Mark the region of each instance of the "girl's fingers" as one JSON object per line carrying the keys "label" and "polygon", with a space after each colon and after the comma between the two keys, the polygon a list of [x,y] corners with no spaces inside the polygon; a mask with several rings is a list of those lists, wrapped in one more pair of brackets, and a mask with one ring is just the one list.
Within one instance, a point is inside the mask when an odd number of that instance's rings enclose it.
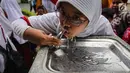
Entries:
{"label": "girl's fingers", "polygon": [[42,45],[51,45],[49,46],[54,45],[56,46],[61,45],[61,40],[60,39],[56,39],[58,38],[51,35],[53,34],[48,34],[50,35],[43,36],[46,38],[42,41]]}

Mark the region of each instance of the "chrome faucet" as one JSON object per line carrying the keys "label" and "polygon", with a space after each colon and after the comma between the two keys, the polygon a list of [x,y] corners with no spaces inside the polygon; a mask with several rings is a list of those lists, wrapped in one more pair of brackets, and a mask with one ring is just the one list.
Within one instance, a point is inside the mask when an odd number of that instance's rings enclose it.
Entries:
{"label": "chrome faucet", "polygon": [[[55,46],[55,50],[56,49],[54,52],[56,55],[60,57],[65,55],[64,51],[61,49],[60,50],[60,46]],[[58,39],[61,39],[63,35],[65,32],[66,31],[61,31],[57,36]]]}

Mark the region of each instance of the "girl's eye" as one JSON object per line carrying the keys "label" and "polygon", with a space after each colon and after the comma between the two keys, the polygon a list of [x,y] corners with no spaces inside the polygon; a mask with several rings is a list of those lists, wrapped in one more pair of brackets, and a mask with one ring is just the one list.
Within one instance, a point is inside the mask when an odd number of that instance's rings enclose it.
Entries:
{"label": "girl's eye", "polygon": [[74,20],[79,20],[80,19],[79,16],[75,16],[71,18]]}

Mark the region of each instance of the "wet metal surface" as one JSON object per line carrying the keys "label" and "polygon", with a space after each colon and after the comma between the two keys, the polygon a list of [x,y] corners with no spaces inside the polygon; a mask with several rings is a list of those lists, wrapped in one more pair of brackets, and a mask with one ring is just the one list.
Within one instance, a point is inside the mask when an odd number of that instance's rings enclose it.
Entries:
{"label": "wet metal surface", "polygon": [[78,39],[76,43],[70,42],[69,49],[66,45],[66,40],[63,41],[65,41],[63,45],[60,47],[65,53],[66,54],[62,57],[59,57],[54,54],[50,54],[48,48],[44,48],[40,51],[39,52],[35,60],[29,73],[49,73],[129,73],[130,69],[130,54],[129,50],[120,43],[115,40],[111,39],[106,39],[107,38],[103,39]]}

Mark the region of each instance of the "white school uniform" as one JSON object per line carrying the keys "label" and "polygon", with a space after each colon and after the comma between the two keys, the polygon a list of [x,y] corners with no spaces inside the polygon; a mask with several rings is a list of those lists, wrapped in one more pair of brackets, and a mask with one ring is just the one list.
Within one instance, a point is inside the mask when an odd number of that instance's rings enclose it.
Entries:
{"label": "white school uniform", "polygon": [[[11,25],[11,22],[13,22],[15,20],[18,19],[23,16],[22,12],[21,12],[21,9],[18,3],[17,0],[3,0],[1,1],[1,6],[4,9],[8,17],[8,19],[9,21],[6,21],[6,24],[4,24],[4,25],[7,25],[7,27],[6,26],[3,26],[5,28],[5,30],[9,29],[8,26],[13,26]],[[24,40],[17,35],[13,33],[14,38],[19,42],[19,44],[22,44],[28,41]],[[10,31],[6,32],[5,32],[10,34]],[[7,23],[7,22],[9,22]],[[9,36],[11,36],[9,35]],[[3,24],[2,25],[3,25]]]}
{"label": "white school uniform", "polygon": [[[1,23],[0,25],[0,44],[5,50],[6,48],[6,39],[4,29],[3,30]],[[5,68],[5,61],[4,57],[0,52],[0,72],[3,73]]]}
{"label": "white school uniform", "polygon": [[[109,22],[105,17],[101,15],[101,0],[58,0],[57,5],[58,7],[59,3],[63,2],[67,2],[74,6],[75,7],[88,18],[89,22],[87,27],[85,28],[83,32],[82,32],[78,35],[76,36],[79,37],[86,37],[92,35],[102,35],[106,36],[107,35],[111,35],[115,36],[115,35]],[[60,21],[58,17],[57,17],[55,12],[51,13],[45,14],[41,16],[33,16],[29,17],[29,20],[32,26],[32,27],[43,30],[44,32],[48,33],[52,33],[56,34],[59,29],[60,25]],[[13,27],[11,28],[16,31],[15,33],[22,37],[23,37],[23,34],[25,30],[27,29],[27,24],[23,20],[19,19],[17,20],[12,23]],[[18,26],[21,22],[22,26]],[[26,29],[20,29],[22,28],[26,28]]]}
{"label": "white school uniform", "polygon": [[[6,50],[7,38],[12,48],[13,49],[17,51],[15,47],[11,41],[8,36],[5,32],[5,31],[2,26],[0,22],[0,46],[4,47],[2,48]],[[5,69],[5,62],[6,62],[4,57],[0,51],[0,73],[3,73]]]}

